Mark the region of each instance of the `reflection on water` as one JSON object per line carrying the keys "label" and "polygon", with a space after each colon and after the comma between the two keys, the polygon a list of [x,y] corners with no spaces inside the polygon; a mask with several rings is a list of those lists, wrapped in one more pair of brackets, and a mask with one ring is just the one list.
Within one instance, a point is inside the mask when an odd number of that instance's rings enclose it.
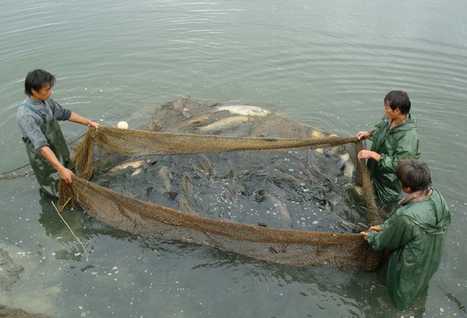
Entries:
{"label": "reflection on water", "polygon": [[[80,261],[88,253],[92,253],[92,251],[85,250],[84,252],[82,247],[58,215],[56,210],[52,203],[53,201],[57,206],[56,198],[53,197],[39,190],[40,199],[39,202],[41,209],[38,221],[43,226],[44,232],[47,236],[59,241],[65,245],[65,249],[55,252],[56,259]],[[103,235],[112,237],[116,239],[129,239],[133,238],[130,234],[114,229],[107,225],[99,222],[87,214],[79,206],[74,208],[66,209],[62,212],[62,217],[74,233],[83,243],[85,248],[91,239],[97,236]]]}

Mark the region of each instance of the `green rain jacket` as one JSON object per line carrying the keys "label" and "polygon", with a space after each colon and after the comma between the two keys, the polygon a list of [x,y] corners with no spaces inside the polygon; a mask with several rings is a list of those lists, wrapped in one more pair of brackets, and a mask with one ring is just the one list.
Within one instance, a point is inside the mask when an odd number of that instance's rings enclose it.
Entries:
{"label": "green rain jacket", "polygon": [[382,156],[380,161],[376,161],[372,159],[368,159],[368,168],[373,181],[374,189],[378,204],[380,208],[386,208],[389,210],[398,203],[401,197],[401,185],[395,173],[398,164],[401,159],[416,159],[420,158],[419,141],[416,131],[416,126],[415,122],[409,114],[406,122],[391,129],[389,120],[385,118],[376,125],[370,139],[372,141],[371,150],[377,152]]}
{"label": "green rain jacket", "polygon": [[429,281],[437,269],[441,258],[441,252],[444,236],[451,219],[449,208],[443,197],[437,190],[433,190],[431,197],[419,202],[409,202],[397,209],[384,223],[382,232],[370,232],[368,236],[369,245],[376,250],[388,250],[392,252],[387,265],[386,282],[391,298],[399,309],[403,309],[413,304],[417,297],[424,293],[428,287]]}

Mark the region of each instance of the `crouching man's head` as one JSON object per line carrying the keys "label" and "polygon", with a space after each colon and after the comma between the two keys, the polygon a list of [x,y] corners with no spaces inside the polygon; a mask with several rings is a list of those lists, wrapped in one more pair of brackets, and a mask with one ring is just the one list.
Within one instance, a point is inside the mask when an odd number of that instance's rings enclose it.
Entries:
{"label": "crouching man's head", "polygon": [[409,159],[400,161],[397,168],[396,173],[400,181],[402,186],[402,190],[406,193],[411,193],[419,191],[424,191],[430,189],[432,184],[431,173],[426,163],[419,160]]}

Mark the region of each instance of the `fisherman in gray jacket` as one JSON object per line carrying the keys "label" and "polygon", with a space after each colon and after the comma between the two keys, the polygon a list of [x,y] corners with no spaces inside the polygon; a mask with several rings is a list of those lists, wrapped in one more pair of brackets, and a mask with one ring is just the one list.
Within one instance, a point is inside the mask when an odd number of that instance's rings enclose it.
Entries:
{"label": "fisherman in gray jacket", "polygon": [[55,76],[46,71],[38,69],[28,73],[25,80],[25,93],[27,97],[19,106],[17,110],[17,122],[22,134],[29,160],[38,182],[42,190],[49,194],[56,196],[57,192],[57,174],[66,184],[71,184],[73,175],[73,168],[71,163],[69,150],[58,122],[67,120],[90,127],[99,128],[97,123],[65,108],[51,98],[53,87],[55,83]]}

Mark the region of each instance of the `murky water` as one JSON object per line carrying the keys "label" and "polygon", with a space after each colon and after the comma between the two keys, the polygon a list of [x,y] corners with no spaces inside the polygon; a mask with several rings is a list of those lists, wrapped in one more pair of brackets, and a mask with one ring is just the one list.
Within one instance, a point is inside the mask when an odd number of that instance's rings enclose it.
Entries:
{"label": "murky water", "polygon": [[[0,182],[0,247],[7,249],[15,260],[25,268],[21,279],[10,292],[0,294],[0,303],[61,317],[353,317],[408,317],[425,312],[428,317],[467,316],[461,305],[467,304],[467,251],[465,247],[467,215],[466,129],[467,81],[467,26],[464,1],[402,1],[275,1],[98,1],[3,0],[0,15],[0,118],[1,172],[17,167],[27,160],[15,121],[15,104],[23,98],[22,85],[25,74],[33,68],[42,67],[58,75],[55,98],[66,107],[109,124],[180,95],[223,101],[234,101],[263,105],[326,130],[348,135],[366,127],[381,118],[383,96],[391,89],[403,88],[410,93],[419,127],[423,156],[432,168],[435,185],[444,193],[452,208],[453,217],[441,267],[433,279],[424,307],[416,312],[398,312],[392,308],[384,288],[375,273],[348,273],[316,268],[299,269],[261,263],[203,247],[142,240],[108,228],[82,215],[70,213],[67,218],[75,232],[88,245],[88,261],[47,202],[41,204],[34,178]],[[84,129],[64,123],[64,130],[69,139],[78,136]]]}

